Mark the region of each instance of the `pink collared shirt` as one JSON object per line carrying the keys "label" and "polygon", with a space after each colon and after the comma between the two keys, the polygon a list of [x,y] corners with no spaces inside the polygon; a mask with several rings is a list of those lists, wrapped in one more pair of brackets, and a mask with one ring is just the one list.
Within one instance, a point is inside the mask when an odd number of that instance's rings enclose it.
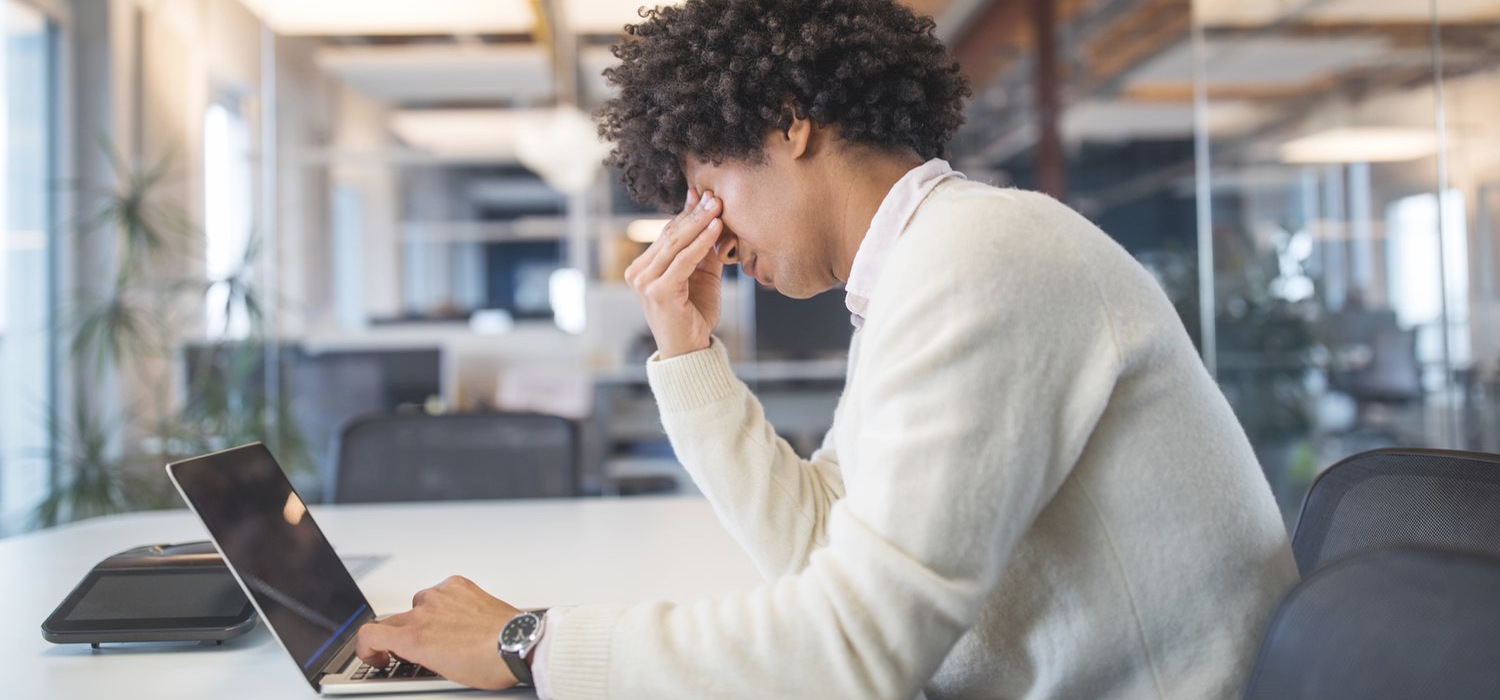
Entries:
{"label": "pink collared shirt", "polygon": [[942,181],[951,177],[965,178],[963,174],[954,170],[945,160],[934,158],[909,171],[896,182],[881,203],[856,253],[846,285],[846,305],[851,313],[851,322],[857,327],[861,326],[867,313],[870,298],[891,251],[916,210],[929,193]]}

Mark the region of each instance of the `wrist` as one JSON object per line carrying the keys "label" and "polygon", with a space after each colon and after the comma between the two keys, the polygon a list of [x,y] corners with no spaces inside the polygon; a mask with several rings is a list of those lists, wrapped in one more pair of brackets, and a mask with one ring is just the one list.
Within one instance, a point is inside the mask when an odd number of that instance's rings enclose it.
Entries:
{"label": "wrist", "polygon": [[534,685],[534,677],[531,670],[537,648],[545,630],[545,610],[517,612],[502,628],[497,638],[498,650],[511,676],[517,684]]}
{"label": "wrist", "polygon": [[711,347],[711,339],[707,339],[698,344],[658,343],[658,358],[664,360],[705,350]]}

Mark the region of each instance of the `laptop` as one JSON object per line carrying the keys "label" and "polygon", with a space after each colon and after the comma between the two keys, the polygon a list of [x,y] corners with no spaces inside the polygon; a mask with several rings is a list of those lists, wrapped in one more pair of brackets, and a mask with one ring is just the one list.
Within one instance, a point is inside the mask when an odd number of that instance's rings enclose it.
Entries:
{"label": "laptop", "polygon": [[347,568],[342,563],[269,450],[259,442],[167,465],[168,477],[203,524],[230,571],[272,633],[315,691],[327,695],[421,692],[467,689],[422,667],[393,657],[388,668],[370,668],[354,655],[356,633],[363,624],[378,619]]}

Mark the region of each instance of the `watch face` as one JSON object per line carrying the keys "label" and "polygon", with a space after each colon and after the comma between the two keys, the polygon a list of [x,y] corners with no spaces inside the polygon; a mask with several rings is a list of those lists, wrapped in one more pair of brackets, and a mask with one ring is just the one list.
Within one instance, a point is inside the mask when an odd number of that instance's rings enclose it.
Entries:
{"label": "watch face", "polygon": [[519,649],[536,633],[540,622],[536,615],[529,614],[516,617],[503,628],[500,641],[506,648]]}

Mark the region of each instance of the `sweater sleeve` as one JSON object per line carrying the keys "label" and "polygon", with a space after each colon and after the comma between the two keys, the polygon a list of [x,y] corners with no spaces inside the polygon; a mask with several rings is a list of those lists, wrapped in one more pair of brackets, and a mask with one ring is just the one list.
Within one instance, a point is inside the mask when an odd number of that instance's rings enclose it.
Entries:
{"label": "sweater sleeve", "polygon": [[[813,553],[806,568],[745,593],[684,605],[656,603],[614,608],[588,606],[572,609],[553,639],[551,688],[559,700],[606,698],[878,698],[908,700],[929,680],[997,584],[1016,545],[1073,467],[1108,399],[1121,363],[1106,313],[1086,268],[1049,226],[1085,224],[1064,219],[1046,222],[989,214],[912,222],[875,292],[852,385],[858,445],[841,445],[847,494],[829,510],[826,545]],[[721,428],[685,440],[720,440],[730,429]]]}
{"label": "sweater sleeve", "polygon": [[720,520],[767,579],[801,570],[811,552],[826,541],[825,523],[832,504],[844,493],[831,431],[809,460],[802,460],[766,419],[760,403],[733,374],[723,345],[716,337],[708,349],[661,361],[654,356],[648,363],[648,378],[659,405],[663,424],[676,454],[715,509]]}

